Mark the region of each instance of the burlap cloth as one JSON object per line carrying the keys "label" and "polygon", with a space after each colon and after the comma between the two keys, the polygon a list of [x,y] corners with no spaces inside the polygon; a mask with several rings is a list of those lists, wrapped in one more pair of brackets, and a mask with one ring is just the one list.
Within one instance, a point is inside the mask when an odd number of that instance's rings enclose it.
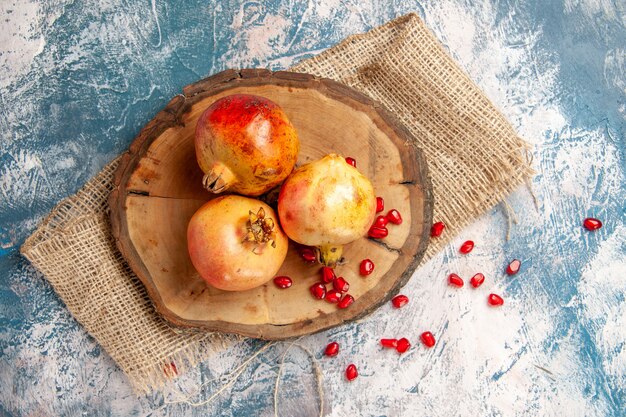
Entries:
{"label": "burlap cloth", "polygon": [[[352,36],[316,57],[301,62],[291,69],[340,81],[363,92],[381,103],[401,120],[415,137],[428,161],[435,199],[434,220],[446,222],[447,228],[442,238],[432,240],[424,259],[428,259],[437,252],[465,226],[496,204],[532,174],[525,153],[527,147],[500,113],[470,79],[461,71],[416,14],[408,14],[364,34]],[[112,177],[119,160],[113,160],[77,194],[62,201],[23,245],[22,252],[47,278],[73,315],[104,348],[127,375],[132,385],[142,391],[158,388],[175,373],[179,374],[218,351],[229,348],[240,337],[174,329],[157,315],[143,286],[128,267],[116,248],[111,236],[108,218],[107,197],[112,188]]]}

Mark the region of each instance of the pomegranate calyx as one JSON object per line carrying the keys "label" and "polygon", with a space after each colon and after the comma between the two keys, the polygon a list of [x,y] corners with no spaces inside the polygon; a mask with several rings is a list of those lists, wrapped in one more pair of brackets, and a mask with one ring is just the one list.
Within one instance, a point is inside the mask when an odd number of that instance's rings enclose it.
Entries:
{"label": "pomegranate calyx", "polygon": [[331,244],[327,245],[322,245],[318,247],[319,253],[319,260],[322,265],[333,268],[342,261],[343,245],[334,245]]}
{"label": "pomegranate calyx", "polygon": [[227,166],[217,161],[213,166],[211,170],[203,176],[202,183],[204,188],[209,192],[217,194],[227,190],[231,184],[233,184],[236,180],[235,176]]}
{"label": "pomegranate calyx", "polygon": [[274,249],[276,246],[275,239],[275,223],[271,217],[265,217],[265,211],[261,206],[255,214],[251,209],[249,212],[249,218],[246,224],[247,233],[244,238],[244,242],[253,242],[257,244],[263,244],[269,242]]}

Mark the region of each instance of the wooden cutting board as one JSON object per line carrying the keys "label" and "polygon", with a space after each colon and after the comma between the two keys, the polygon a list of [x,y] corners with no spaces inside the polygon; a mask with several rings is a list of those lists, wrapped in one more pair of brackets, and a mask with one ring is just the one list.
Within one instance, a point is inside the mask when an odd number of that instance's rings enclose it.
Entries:
{"label": "wooden cutting board", "polygon": [[[112,230],[118,247],[132,269],[145,286],[158,312],[167,320],[179,326],[234,333],[265,339],[283,339],[323,330],[364,316],[391,298],[410,278],[426,250],[432,218],[432,194],[426,162],[409,134],[394,117],[362,93],[334,81],[305,74],[250,69],[241,71],[228,70],[189,85],[145,126],[123,157],[115,178],[116,187],[109,198]],[[333,304],[312,298],[308,288],[320,278],[320,266],[304,262],[292,241],[286,259],[278,274],[291,276],[294,285],[288,289],[278,289],[270,282],[258,288],[242,292],[226,292],[208,286],[195,271],[188,256],[186,240],[187,223],[195,211],[214,196],[202,188],[202,173],[196,161],[194,146],[194,132],[197,119],[208,106],[221,97],[238,93],[254,94],[267,97],[281,106],[297,130],[301,144],[298,165],[317,159],[331,152],[356,158],[358,169],[372,181],[377,195],[384,198],[386,209],[397,208],[405,221],[400,225],[388,225],[389,236],[381,241],[364,237],[344,248],[346,263],[336,268],[336,273],[350,283],[350,293],[356,300],[348,309],[340,310]],[[365,258],[372,259],[377,267],[368,277],[359,276],[359,262]]]}

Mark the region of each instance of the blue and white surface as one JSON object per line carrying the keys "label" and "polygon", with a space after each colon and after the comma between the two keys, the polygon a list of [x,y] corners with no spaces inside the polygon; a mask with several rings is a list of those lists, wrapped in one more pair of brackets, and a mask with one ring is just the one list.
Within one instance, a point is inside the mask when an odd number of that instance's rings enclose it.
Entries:
{"label": "blue and white surface", "polygon": [[[230,67],[267,67],[279,70],[329,47],[351,34],[362,32],[408,12],[417,11],[452,55],[509,119],[520,135],[533,145],[537,210],[528,191],[522,188],[509,198],[519,220],[506,242],[506,220],[501,209],[493,209],[460,235],[447,249],[418,270],[403,291],[412,301],[400,311],[385,306],[363,321],[301,339],[300,343],[317,354],[324,377],[324,407],[329,416],[394,416],[626,416],[626,4],[609,0],[508,0],[493,3],[456,0],[428,1],[389,0],[193,1],[181,2],[110,0],[56,1],[3,0],[0,6],[0,415],[23,416],[89,415],[218,416],[274,415],[273,392],[278,362],[287,345],[273,346],[251,363],[234,385],[206,405],[166,404],[178,398],[170,393],[137,397],[111,359],[69,314],[48,284],[18,253],[19,246],[56,203],[73,192],[128,146],[144,124],[189,82]],[[279,400],[279,415],[310,416],[318,414],[315,384],[307,356],[295,348],[287,354]],[[251,340],[228,354],[211,360],[183,378],[178,387],[189,396],[193,389],[233,368],[262,344]],[[466,278],[481,270],[488,278],[481,289],[450,289],[444,282],[449,271]],[[379,337],[408,337],[414,346],[404,355],[380,350]],[[583,217],[600,217],[606,226],[593,234],[580,227]],[[343,351],[333,360],[318,355],[331,339],[339,342]],[[507,262],[515,257],[523,260],[522,271],[512,279],[502,273]],[[506,304],[497,310],[486,306],[486,295],[491,291],[503,294]],[[417,336],[430,329],[439,341],[431,351],[422,347]],[[347,384],[342,372],[350,362],[357,364],[361,377]],[[477,242],[473,253],[462,257],[455,248],[467,238]],[[201,402],[210,397],[210,384],[190,401]]]}

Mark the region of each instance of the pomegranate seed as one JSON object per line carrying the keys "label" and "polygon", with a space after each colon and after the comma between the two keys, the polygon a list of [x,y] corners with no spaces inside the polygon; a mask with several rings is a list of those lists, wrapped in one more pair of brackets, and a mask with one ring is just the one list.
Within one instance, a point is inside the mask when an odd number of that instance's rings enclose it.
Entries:
{"label": "pomegranate seed", "polygon": [[480,286],[484,283],[485,278],[483,274],[481,273],[476,273],[470,280],[470,284],[475,288],[476,288]]}
{"label": "pomegranate seed", "polygon": [[402,354],[403,353],[407,351],[410,347],[411,346],[409,341],[406,338],[402,338],[397,341],[397,345],[396,348],[397,352]]}
{"label": "pomegranate seed", "polygon": [[302,248],[300,249],[299,250],[300,256],[308,263],[315,263],[317,260],[316,254],[314,249],[310,248]]}
{"label": "pomegranate seed", "polygon": [[401,294],[392,298],[392,303],[395,308],[400,308],[407,304],[409,302],[409,298],[406,296]]}
{"label": "pomegranate seed", "polygon": [[394,209],[393,209],[388,212],[386,216],[389,222],[394,223],[392,224],[398,225],[402,224],[403,220],[401,215],[398,210]]}
{"label": "pomegranate seed", "polygon": [[324,266],[321,269],[322,281],[325,283],[329,283],[333,281],[336,277],[333,268],[332,268]]}
{"label": "pomegranate seed", "polygon": [[466,254],[472,251],[474,247],[474,242],[470,240],[468,240],[462,244],[459,250],[462,254]]}
{"label": "pomegranate seed", "polygon": [[288,288],[292,286],[292,279],[286,276],[279,276],[274,278],[274,284],[279,288],[284,289]]}
{"label": "pomegranate seed", "polygon": [[398,344],[398,340],[396,339],[381,339],[380,342],[383,347],[390,348],[396,348]]}
{"label": "pomegranate seed", "polygon": [[383,211],[384,209],[384,199],[381,197],[376,197],[376,212],[378,213]]}
{"label": "pomegranate seed", "polygon": [[365,259],[361,261],[360,266],[360,273],[362,276],[366,276],[372,273],[374,269],[375,266],[373,262],[369,259]]}
{"label": "pomegranate seed", "polygon": [[602,223],[599,219],[593,218],[586,218],[583,223],[584,227],[590,231],[594,231],[601,228],[603,224]]}
{"label": "pomegranate seed", "polygon": [[345,159],[348,164],[356,168],[356,160],[354,158],[350,157],[346,157]]}
{"label": "pomegranate seed", "polygon": [[326,347],[324,353],[327,356],[332,357],[337,355],[339,351],[339,346],[337,342],[330,342]]}
{"label": "pomegranate seed", "polygon": [[352,295],[347,294],[339,301],[338,306],[338,308],[343,309],[347,308],[348,307],[355,301]]}
{"label": "pomegranate seed", "polygon": [[373,224],[374,227],[384,227],[388,224],[389,220],[384,216],[381,215],[377,216]]}
{"label": "pomegranate seed", "polygon": [[354,380],[358,376],[358,372],[356,367],[354,364],[350,364],[346,369],[346,378],[350,381]]}
{"label": "pomegranate seed", "polygon": [[323,282],[317,282],[310,287],[311,294],[316,298],[319,299],[324,299],[326,295],[326,288]]}
{"label": "pomegranate seed", "polygon": [[456,274],[454,273],[453,273],[449,275],[448,280],[449,285],[455,286],[458,287],[463,287],[464,283],[463,279]]}
{"label": "pomegranate seed", "polygon": [[380,239],[385,238],[388,234],[388,229],[385,227],[379,227],[373,226],[369,229],[368,234],[368,236],[373,238]]}
{"label": "pomegranate seed", "polygon": [[442,233],[445,228],[445,224],[442,222],[437,222],[433,224],[431,228],[431,236],[434,237],[439,237]]}
{"label": "pomegranate seed", "polygon": [[325,299],[329,302],[332,303],[337,303],[341,299],[342,295],[341,291],[331,290],[327,291]]}
{"label": "pomegranate seed", "polygon": [[506,271],[506,273],[511,276],[514,275],[519,272],[521,265],[521,261],[517,259],[515,259],[507,266]]}
{"label": "pomegranate seed", "polygon": [[499,306],[503,305],[504,301],[499,295],[495,294],[491,293],[493,294],[489,294],[488,299],[488,303],[492,306]]}
{"label": "pomegranate seed", "polygon": [[430,348],[434,346],[436,341],[432,333],[428,331],[427,332],[423,332],[421,335],[421,340],[424,345],[429,348]]}
{"label": "pomegranate seed", "polygon": [[334,280],[333,281],[333,286],[336,290],[341,292],[344,293],[348,291],[350,286],[348,282],[342,277],[339,277]]}

